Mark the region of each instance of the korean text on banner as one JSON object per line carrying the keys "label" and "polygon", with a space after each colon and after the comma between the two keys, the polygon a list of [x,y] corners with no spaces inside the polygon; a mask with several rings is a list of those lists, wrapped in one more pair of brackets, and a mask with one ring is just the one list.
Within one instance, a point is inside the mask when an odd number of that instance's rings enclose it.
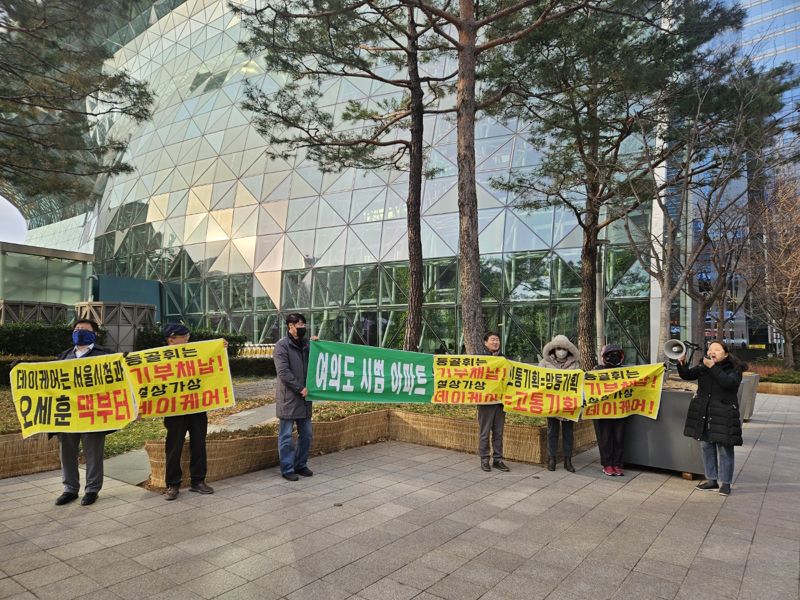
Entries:
{"label": "korean text on banner", "polygon": [[509,361],[509,372],[503,398],[504,410],[508,412],[518,412],[536,416],[551,417],[559,417],[574,421],[579,419],[582,404],[583,372],[579,370],[561,370],[549,369],[518,362]]}
{"label": "korean text on banner", "polygon": [[306,399],[310,401],[319,400],[394,403],[429,403],[433,394],[433,355],[325,341],[312,341],[310,346],[309,365],[306,385],[308,392]]}
{"label": "korean text on banner", "polygon": [[130,353],[124,356],[124,364],[143,417],[152,418],[204,412],[233,406],[235,402],[227,353],[222,339],[161,347]]}
{"label": "korean text on banner", "polygon": [[137,409],[132,389],[125,375],[121,353],[78,359],[40,363],[20,363],[11,372],[12,395],[23,437],[39,433],[73,432],[78,433],[108,431],[122,428],[136,418]]}
{"label": "korean text on banner", "polygon": [[432,402],[442,404],[460,404],[477,405],[502,403],[509,363],[505,358],[494,356],[435,355],[433,360],[434,364],[434,380],[435,390]]}
{"label": "korean text on banner", "polygon": [[646,365],[608,369],[586,372],[584,380],[585,407],[583,413],[585,419],[620,418],[636,414],[654,419],[658,417],[664,372],[664,364]]}

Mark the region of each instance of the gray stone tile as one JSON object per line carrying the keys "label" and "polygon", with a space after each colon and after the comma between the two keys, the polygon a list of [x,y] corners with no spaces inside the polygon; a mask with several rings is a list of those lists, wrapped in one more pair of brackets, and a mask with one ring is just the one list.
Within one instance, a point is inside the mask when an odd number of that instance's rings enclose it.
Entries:
{"label": "gray stone tile", "polygon": [[136,600],[146,597],[150,597],[172,589],[176,586],[173,581],[161,575],[153,572],[147,572],[111,586],[110,590],[126,600]]}
{"label": "gray stone tile", "polygon": [[419,594],[421,590],[416,588],[399,582],[391,578],[387,577],[379,580],[366,588],[359,592],[360,596],[367,600],[409,600]]}
{"label": "gray stone tile", "polygon": [[150,572],[150,569],[136,562],[129,559],[125,559],[118,562],[105,565],[99,565],[94,569],[90,563],[86,563],[78,568],[88,574],[91,578],[104,586],[108,587],[121,582]]}
{"label": "gray stone tile", "polygon": [[190,580],[184,584],[186,587],[196,594],[207,599],[213,598],[244,584],[248,581],[224,569],[220,569]]}
{"label": "gray stone tile", "polygon": [[72,600],[77,597],[92,593],[100,589],[101,585],[83,573],[69,578],[43,586],[34,588],[32,591],[40,600]]}
{"label": "gray stone tile", "polygon": [[1,564],[3,572],[7,575],[11,576],[16,575],[58,562],[57,558],[48,552],[43,551],[16,557],[8,554],[9,558],[4,558]]}
{"label": "gray stone tile", "polygon": [[79,574],[77,570],[64,563],[59,562],[45,566],[13,576],[15,580],[26,589],[32,589],[36,587],[63,580],[73,576]]}
{"label": "gray stone tile", "polygon": [[286,596],[286,600],[344,600],[350,596],[349,592],[325,581],[317,580],[293,592]]}
{"label": "gray stone tile", "polygon": [[249,581],[255,580],[271,572],[282,568],[285,564],[263,555],[253,555],[249,557],[233,563],[224,567],[230,572]]}
{"label": "gray stone tile", "polygon": [[0,598],[6,598],[14,596],[14,595],[26,593],[25,588],[12,578],[7,577],[0,579]]}
{"label": "gray stone tile", "polygon": [[196,557],[193,557],[158,569],[156,572],[170,579],[177,584],[183,584],[219,569],[219,567],[209,562]]}
{"label": "gray stone tile", "polygon": [[485,587],[472,581],[466,580],[453,575],[449,575],[426,590],[429,593],[446,600],[476,600],[488,591],[489,587]]}
{"label": "gray stone tile", "polygon": [[300,571],[290,566],[285,566],[281,568],[265,575],[254,582],[258,587],[266,587],[270,589],[278,596],[285,596],[307,585],[316,579],[314,576]]}

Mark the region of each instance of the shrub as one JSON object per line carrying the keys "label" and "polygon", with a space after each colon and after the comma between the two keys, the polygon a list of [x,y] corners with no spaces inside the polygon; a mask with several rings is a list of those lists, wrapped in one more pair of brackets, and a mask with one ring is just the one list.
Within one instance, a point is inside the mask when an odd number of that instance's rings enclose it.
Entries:
{"label": "shrub", "polygon": [[229,359],[231,374],[234,377],[243,377],[276,376],[276,371],[273,359],[269,358],[243,357],[234,357]]}
{"label": "shrub", "polygon": [[18,356],[0,356],[0,387],[10,388],[10,371],[17,362],[42,362],[55,360],[55,356],[47,357],[43,356],[22,355]]}
{"label": "shrub", "polygon": [[[26,322],[0,325],[0,355],[4,354],[18,356],[26,355],[45,356],[56,356],[73,345],[71,336],[73,328],[71,324],[63,323],[53,325]],[[106,336],[106,331],[101,329],[98,333],[98,344],[102,346]]]}
{"label": "shrub", "polygon": [[762,377],[759,381],[777,383],[800,384],[800,371],[785,371]]}
{"label": "shrub", "polygon": [[[245,343],[249,339],[246,335],[229,332],[216,332],[210,329],[190,327],[190,341],[200,341],[223,338],[228,341],[228,351],[229,357],[236,357]],[[155,327],[145,327],[137,330],[135,338],[134,350],[142,350],[162,346],[166,344],[161,328]]]}

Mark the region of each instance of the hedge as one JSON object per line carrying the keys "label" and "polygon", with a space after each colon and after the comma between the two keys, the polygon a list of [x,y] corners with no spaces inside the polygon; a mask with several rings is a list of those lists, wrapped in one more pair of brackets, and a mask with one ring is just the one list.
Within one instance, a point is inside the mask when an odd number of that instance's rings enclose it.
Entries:
{"label": "hedge", "polygon": [[[229,357],[237,357],[245,343],[249,340],[248,336],[229,332],[216,332],[210,329],[189,327],[190,331],[190,341],[200,341],[223,338],[228,341],[228,353]],[[162,346],[164,346],[166,342],[161,328],[151,327],[145,327],[137,330],[135,338],[134,350],[142,350]]]}
{"label": "hedge", "polygon": [[800,371],[784,371],[767,376],[761,377],[760,381],[766,382],[777,383],[796,384],[800,384]]}
{"label": "hedge", "polygon": [[[72,324],[64,323],[51,325],[35,323],[16,323],[0,325],[0,355],[8,355],[19,356],[24,355],[47,356],[55,356],[72,346]],[[102,346],[106,335],[105,331],[101,329],[98,333],[98,344]]]}
{"label": "hedge", "polygon": [[19,362],[42,362],[55,360],[55,356],[50,357],[29,355],[13,356],[8,356],[2,355],[0,358],[0,387],[10,387],[10,373],[13,365]]}

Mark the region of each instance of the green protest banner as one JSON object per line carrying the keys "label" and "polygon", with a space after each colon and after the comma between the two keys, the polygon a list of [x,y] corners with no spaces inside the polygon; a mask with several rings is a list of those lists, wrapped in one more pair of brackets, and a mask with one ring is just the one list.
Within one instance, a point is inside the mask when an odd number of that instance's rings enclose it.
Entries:
{"label": "green protest banner", "polygon": [[309,366],[306,386],[308,391],[307,400],[397,403],[430,403],[434,390],[433,355],[325,341],[312,341],[310,347]]}

